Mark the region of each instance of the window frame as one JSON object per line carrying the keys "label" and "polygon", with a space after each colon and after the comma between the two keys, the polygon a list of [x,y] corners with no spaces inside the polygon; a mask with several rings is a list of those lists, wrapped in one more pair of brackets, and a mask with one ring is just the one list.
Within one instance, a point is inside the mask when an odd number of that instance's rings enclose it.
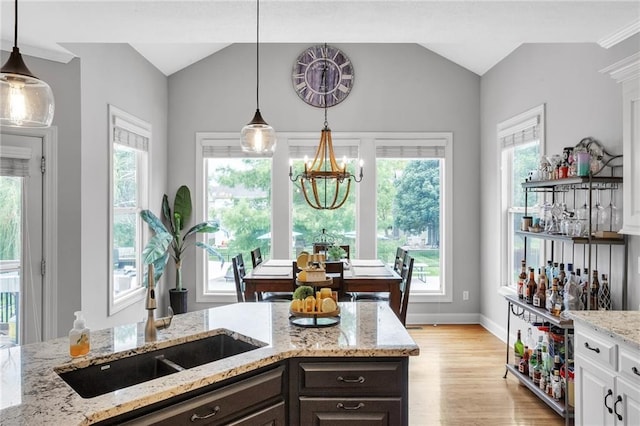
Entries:
{"label": "window frame", "polygon": [[115,145],[125,145],[116,141],[116,128],[120,128],[146,140],[146,148],[133,148],[136,152],[136,169],[138,180],[136,207],[124,209],[136,212],[136,246],[134,250],[136,262],[136,277],[143,277],[144,269],[142,265],[142,251],[148,238],[148,232],[140,216],[140,211],[148,208],[149,200],[150,167],[149,148],[152,133],[151,124],[114,106],[109,104],[108,109],[109,128],[108,149],[109,184],[108,193],[109,201],[108,239],[109,243],[108,256],[108,316],[112,316],[127,307],[143,299],[145,295],[145,288],[139,279],[137,287],[117,297],[115,295],[114,271],[113,264],[114,260],[113,251],[114,223],[115,215],[113,187],[114,183],[114,164],[113,157],[115,153]]}
{"label": "window frame", "polygon": [[[516,264],[513,260],[515,234],[510,230],[514,229],[513,218],[517,215],[525,212],[525,206],[513,206],[512,196],[514,189],[514,183],[511,179],[514,153],[514,149],[519,146],[523,146],[537,140],[540,156],[545,155],[545,104],[541,104],[497,124],[497,142],[500,167],[498,179],[500,183],[500,198],[501,202],[500,219],[500,277],[498,285],[500,290],[515,293],[516,287],[516,281],[509,279],[516,275],[511,268]],[[517,136],[531,130],[536,127],[537,138],[529,140],[524,139],[516,140]],[[545,257],[546,244],[541,244],[542,256]],[[512,143],[506,144],[507,139],[511,139]]]}

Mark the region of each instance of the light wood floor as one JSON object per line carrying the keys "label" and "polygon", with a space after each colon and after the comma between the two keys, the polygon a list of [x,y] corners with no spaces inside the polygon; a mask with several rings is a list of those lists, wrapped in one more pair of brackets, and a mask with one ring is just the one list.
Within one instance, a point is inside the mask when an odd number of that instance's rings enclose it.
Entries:
{"label": "light wood floor", "polygon": [[518,426],[529,425],[560,426],[565,424],[563,419],[525,387],[509,374],[504,380],[506,344],[479,325],[426,325],[418,327],[409,325],[409,332],[420,348],[420,355],[409,359],[409,425],[414,426],[448,425],[457,426]]}

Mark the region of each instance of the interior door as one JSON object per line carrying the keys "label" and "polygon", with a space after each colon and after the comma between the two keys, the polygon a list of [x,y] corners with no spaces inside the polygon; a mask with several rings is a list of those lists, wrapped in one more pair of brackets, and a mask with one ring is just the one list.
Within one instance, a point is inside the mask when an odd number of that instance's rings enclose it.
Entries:
{"label": "interior door", "polygon": [[43,293],[43,175],[41,168],[43,153],[43,138],[2,132],[0,140],[0,307],[0,345],[24,344],[42,340]]}

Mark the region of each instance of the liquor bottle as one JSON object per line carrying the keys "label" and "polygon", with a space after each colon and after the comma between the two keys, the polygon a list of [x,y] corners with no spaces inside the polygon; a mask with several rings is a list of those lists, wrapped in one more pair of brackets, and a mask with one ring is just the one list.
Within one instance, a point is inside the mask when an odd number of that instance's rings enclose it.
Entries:
{"label": "liquor bottle", "polygon": [[529,267],[529,276],[526,283],[525,298],[525,299],[528,304],[532,304],[533,302],[533,296],[535,292],[536,287],[536,283],[534,273],[534,268]]}
{"label": "liquor bottle", "polygon": [[597,270],[593,270],[593,274],[591,284],[589,296],[589,310],[598,310],[599,303],[598,302],[599,283]]}
{"label": "liquor bottle", "polygon": [[551,289],[547,292],[546,305],[547,310],[553,315],[560,315],[555,313],[555,307],[557,302],[558,296],[558,283],[559,279],[554,277]]}
{"label": "liquor bottle", "polygon": [[518,329],[517,336],[517,338],[514,344],[514,348],[515,366],[519,366],[521,360],[524,355],[524,344],[521,339],[521,331],[522,330]]}
{"label": "liquor bottle", "polygon": [[559,289],[557,292],[556,299],[553,310],[552,314],[556,316],[560,316],[560,315],[565,308],[564,299],[564,292],[560,292]]}
{"label": "liquor bottle", "polygon": [[526,279],[527,279],[526,270],[526,261],[522,259],[521,264],[521,271],[518,278],[517,287],[517,291],[519,299],[524,299],[525,291],[524,287]]}
{"label": "liquor bottle", "polygon": [[543,269],[541,269],[541,273],[539,277],[538,287],[536,292],[533,298],[533,306],[544,309],[546,305],[545,303],[546,295],[546,287],[547,289],[546,280],[546,276]]}
{"label": "liquor bottle", "polygon": [[525,375],[529,374],[528,370],[529,360],[529,348],[525,345],[523,356],[520,361],[518,368],[519,372]]}
{"label": "liquor bottle", "polygon": [[536,343],[536,342],[533,336],[532,328],[530,326],[527,331],[527,336],[525,342],[525,346],[529,347],[528,348],[529,356],[531,355],[535,347]]}
{"label": "liquor bottle", "polygon": [[566,282],[567,277],[565,271],[565,267],[564,263],[560,263],[559,265],[558,284],[558,291],[561,295],[562,294],[563,288]]}
{"label": "liquor bottle", "polygon": [[543,268],[545,272],[545,275],[549,278],[547,279],[552,279],[553,269],[553,263],[550,259],[549,261],[548,259],[546,267]]}
{"label": "liquor bottle", "polygon": [[558,261],[553,263],[552,276],[547,278],[549,279],[547,280],[552,281],[552,279],[558,277],[559,275],[559,265]]}
{"label": "liquor bottle", "polygon": [[537,365],[537,353],[535,350],[529,355],[528,370],[528,374],[530,379],[533,380],[534,376],[534,372]]}
{"label": "liquor bottle", "polygon": [[536,352],[536,364],[534,365],[533,378],[534,385],[539,386],[540,384],[540,380],[542,373],[542,353],[541,349]]}
{"label": "liquor bottle", "polygon": [[602,273],[602,282],[600,286],[598,297],[598,302],[599,302],[598,306],[599,310],[612,310],[612,304],[610,290],[608,282],[607,275]]}

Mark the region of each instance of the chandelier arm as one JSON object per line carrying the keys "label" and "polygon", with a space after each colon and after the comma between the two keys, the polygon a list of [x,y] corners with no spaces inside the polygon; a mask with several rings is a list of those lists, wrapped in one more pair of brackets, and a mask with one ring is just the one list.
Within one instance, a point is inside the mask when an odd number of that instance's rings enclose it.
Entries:
{"label": "chandelier arm", "polygon": [[309,199],[305,188],[303,184],[303,193],[305,200],[309,206],[315,209],[319,209],[319,207],[315,206]]}
{"label": "chandelier arm", "polygon": [[313,194],[316,205],[320,208],[322,207],[322,202],[321,204],[320,199],[317,187],[317,181],[315,178],[311,180],[312,190],[313,188]]}
{"label": "chandelier arm", "polygon": [[340,204],[334,207],[334,209],[337,209],[342,207],[346,201],[348,197],[350,191],[351,179],[349,179],[347,184],[347,188],[346,193]]}
{"label": "chandelier arm", "polygon": [[327,131],[328,135],[327,134],[328,141],[329,157],[331,165],[331,171],[335,172],[336,171],[341,171],[336,161],[334,152],[333,148],[331,132],[330,130]]}
{"label": "chandelier arm", "polygon": [[[338,198],[340,186],[340,181],[337,179],[335,179],[335,188],[334,193],[333,200],[331,204],[331,208],[333,208],[334,207]],[[326,193],[327,193],[325,189],[325,199],[326,197]],[[326,207],[326,202],[325,205]]]}

